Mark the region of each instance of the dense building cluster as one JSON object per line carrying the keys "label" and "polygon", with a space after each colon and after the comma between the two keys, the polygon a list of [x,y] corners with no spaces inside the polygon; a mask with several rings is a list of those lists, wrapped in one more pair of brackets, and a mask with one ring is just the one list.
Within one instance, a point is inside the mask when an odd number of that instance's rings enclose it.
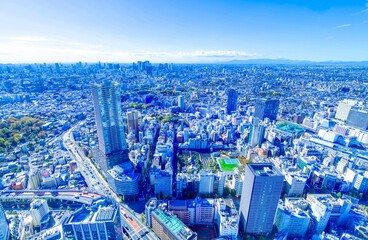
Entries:
{"label": "dense building cluster", "polygon": [[[201,239],[204,231],[213,234],[212,238],[246,239],[257,237],[278,238],[335,239],[344,237],[367,238],[368,164],[368,129],[367,68],[363,66],[315,65],[191,65],[156,64],[145,61],[132,64],[54,64],[0,65],[0,120],[0,187],[2,191],[0,213],[0,239],[7,236],[32,239],[62,236],[78,239],[117,239],[127,237],[134,239]],[[140,205],[141,219],[129,208],[130,204]],[[28,208],[29,214],[20,219],[13,213]]]}

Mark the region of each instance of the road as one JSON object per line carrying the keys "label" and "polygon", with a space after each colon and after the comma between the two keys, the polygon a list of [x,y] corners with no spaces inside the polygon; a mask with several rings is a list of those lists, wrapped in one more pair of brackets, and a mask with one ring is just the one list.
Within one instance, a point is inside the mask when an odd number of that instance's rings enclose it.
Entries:
{"label": "road", "polygon": [[120,204],[120,210],[122,227],[127,233],[129,238],[134,240],[141,239],[146,239],[150,240],[157,239],[155,236],[141,220],[133,210],[129,208],[126,204],[122,203],[120,197],[112,191],[107,182],[101,175],[98,170],[95,166],[91,161],[91,159],[85,156],[82,150],[74,139],[72,134],[73,130],[77,128],[81,122],[64,133],[62,137],[64,145],[76,162],[90,190],[93,190],[97,193],[103,195],[108,196],[113,199]]}

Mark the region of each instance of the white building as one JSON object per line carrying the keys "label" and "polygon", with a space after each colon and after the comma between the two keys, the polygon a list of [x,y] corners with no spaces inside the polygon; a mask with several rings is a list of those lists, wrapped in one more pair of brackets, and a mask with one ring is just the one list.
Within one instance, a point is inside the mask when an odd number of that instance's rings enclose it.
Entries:
{"label": "white building", "polygon": [[[275,219],[275,225],[280,233],[282,231],[287,231],[289,236],[304,236],[308,229],[311,218],[307,212],[295,206],[292,202],[294,201],[298,201],[298,199],[293,199],[292,201],[286,200],[285,203],[280,200],[277,211]],[[305,199],[299,199],[303,201]]]}
{"label": "white building", "polygon": [[357,103],[356,101],[350,100],[345,99],[345,100],[340,101],[338,105],[336,113],[335,118],[345,121],[346,121],[349,115],[349,113],[352,107],[356,105]]}
{"label": "white building", "polygon": [[208,170],[201,170],[199,173],[199,181],[200,179],[199,186],[199,194],[211,194],[213,193],[214,185],[214,175],[212,171]]}
{"label": "white building", "polygon": [[236,175],[234,175],[231,181],[230,186],[232,190],[235,190],[236,194],[236,196],[241,196],[242,192],[243,185],[244,179],[244,175],[242,174],[238,175],[237,173]]}
{"label": "white building", "polygon": [[285,178],[287,182],[287,190],[288,196],[296,196],[301,195],[303,194],[307,179],[307,176],[305,176],[298,174],[292,174],[290,173],[285,175]]}
{"label": "white building", "polygon": [[218,232],[218,237],[223,238],[221,237],[226,237],[234,239],[236,239],[238,234],[239,228],[239,215],[232,200],[233,199],[226,199],[218,198],[220,199],[216,199],[216,217],[215,215]]}
{"label": "white building", "polygon": [[32,202],[30,206],[30,212],[32,219],[32,221],[33,225],[38,227],[39,226],[43,223],[47,222],[48,220],[49,208],[46,200],[37,199]]}

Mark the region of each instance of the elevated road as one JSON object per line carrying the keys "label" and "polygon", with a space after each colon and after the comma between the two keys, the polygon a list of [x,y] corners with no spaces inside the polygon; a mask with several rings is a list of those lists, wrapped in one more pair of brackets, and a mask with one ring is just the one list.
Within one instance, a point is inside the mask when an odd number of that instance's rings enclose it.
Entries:
{"label": "elevated road", "polygon": [[62,137],[64,145],[74,159],[77,163],[79,169],[84,177],[89,189],[93,189],[97,193],[109,197],[113,199],[120,204],[120,211],[122,228],[126,234],[129,239],[137,240],[140,239],[155,240],[158,238],[148,228],[141,220],[134,211],[125,204],[121,202],[120,198],[109,186],[107,182],[92,162],[90,158],[86,157],[81,148],[79,147],[72,134],[73,130],[79,126],[79,123],[67,131]]}

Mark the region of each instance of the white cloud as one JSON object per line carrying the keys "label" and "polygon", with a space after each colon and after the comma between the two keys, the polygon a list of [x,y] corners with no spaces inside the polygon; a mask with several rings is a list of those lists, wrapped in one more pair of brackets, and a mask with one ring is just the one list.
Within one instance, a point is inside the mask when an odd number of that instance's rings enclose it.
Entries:
{"label": "white cloud", "polygon": [[125,51],[121,49],[114,49],[108,46],[89,44],[47,38],[39,36],[16,36],[5,39],[5,41],[0,39],[0,63],[16,63],[39,62],[74,62],[78,61],[93,62],[101,61],[108,62],[131,62],[141,60],[149,60],[153,62],[162,62],[166,61],[175,62],[206,62],[239,59],[246,59],[259,57],[259,55],[254,53],[248,53],[243,51],[225,50],[205,50],[181,52],[151,51],[140,50],[134,51]]}
{"label": "white cloud", "polygon": [[342,24],[344,25],[339,25],[334,28],[345,28],[350,27],[353,25],[351,24]]}

